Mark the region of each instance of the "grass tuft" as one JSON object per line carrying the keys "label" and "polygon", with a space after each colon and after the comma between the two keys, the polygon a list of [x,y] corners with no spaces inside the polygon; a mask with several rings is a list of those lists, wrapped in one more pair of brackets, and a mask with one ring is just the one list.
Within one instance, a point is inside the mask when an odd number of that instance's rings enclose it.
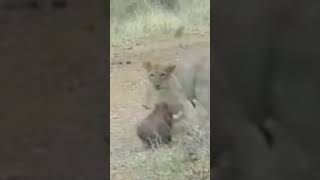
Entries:
{"label": "grass tuft", "polygon": [[119,179],[124,178],[123,175],[127,175],[131,177],[130,179],[137,180],[172,180],[170,179],[179,180],[210,180],[210,141],[206,133],[191,124],[185,123],[183,125],[187,132],[180,136],[176,136],[177,138],[173,139],[174,142],[170,145],[163,145],[155,149],[145,149],[130,153],[123,160],[123,162],[117,162],[123,166],[127,167],[122,172],[118,171],[112,171],[110,172],[122,176],[113,179]]}

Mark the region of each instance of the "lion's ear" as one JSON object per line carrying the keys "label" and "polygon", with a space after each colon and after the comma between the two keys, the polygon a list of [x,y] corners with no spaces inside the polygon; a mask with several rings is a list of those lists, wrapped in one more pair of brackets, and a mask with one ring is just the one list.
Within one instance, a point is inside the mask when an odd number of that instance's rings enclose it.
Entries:
{"label": "lion's ear", "polygon": [[167,73],[171,73],[175,70],[176,66],[177,65],[167,65],[165,69]]}

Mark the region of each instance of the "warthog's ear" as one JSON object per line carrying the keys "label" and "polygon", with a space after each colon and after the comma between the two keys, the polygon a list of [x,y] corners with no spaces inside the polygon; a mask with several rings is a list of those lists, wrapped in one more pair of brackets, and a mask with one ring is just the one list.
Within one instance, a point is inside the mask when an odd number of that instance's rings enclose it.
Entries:
{"label": "warthog's ear", "polygon": [[152,66],[150,62],[149,61],[146,61],[144,62],[143,63],[144,70],[145,69],[148,71],[150,71]]}
{"label": "warthog's ear", "polygon": [[177,65],[167,65],[165,69],[167,73],[171,73],[175,70],[176,66]]}

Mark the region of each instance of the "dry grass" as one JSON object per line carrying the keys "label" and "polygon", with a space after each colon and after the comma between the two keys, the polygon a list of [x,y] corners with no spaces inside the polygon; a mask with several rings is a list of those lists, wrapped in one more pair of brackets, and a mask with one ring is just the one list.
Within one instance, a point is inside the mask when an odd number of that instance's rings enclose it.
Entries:
{"label": "dry grass", "polygon": [[[128,154],[122,159],[126,161],[124,164],[123,169],[117,169],[117,175],[122,174],[117,177],[113,177],[113,180],[119,180],[128,178],[134,180],[172,180],[170,179],[179,180],[208,180],[210,176],[210,148],[209,139],[200,131],[193,128],[188,130],[189,135],[185,135],[174,140],[173,145],[164,145],[157,149],[145,149],[141,151]],[[125,174],[128,176],[123,176]]]}
{"label": "dry grass", "polygon": [[[176,129],[172,143],[168,145],[163,145],[156,149],[145,149],[129,153],[123,156],[122,160],[116,163],[124,164],[123,168],[114,170],[118,176],[112,176],[113,180],[117,180],[129,178],[131,180],[171,180],[171,179],[178,180],[210,180],[210,135],[209,128],[201,128],[196,125],[196,121],[184,121],[176,125],[175,129]],[[116,165],[113,167],[121,167]],[[158,145],[154,145],[156,148]]]}
{"label": "dry grass", "polygon": [[147,0],[133,0],[129,1],[125,0],[111,0],[111,40],[111,46],[125,46],[136,42],[144,38],[148,38],[158,36],[168,35],[173,37],[174,32],[179,29],[183,25],[185,33],[205,33],[210,31],[210,0],[177,0],[180,5],[179,10],[172,12],[154,5]]}
{"label": "dry grass", "polygon": [[[210,172],[210,147],[209,132],[194,126],[194,122],[189,122],[181,125],[188,133],[181,134],[174,137],[171,145],[152,150],[140,149],[132,151],[127,150],[119,152],[115,155],[111,155],[112,160],[111,169],[111,180],[208,180]],[[149,39],[155,37],[167,35],[171,37],[177,36],[181,36],[182,32],[180,27],[183,27],[183,34],[196,33],[206,33],[210,31],[210,0],[178,0],[181,8],[174,12],[163,9],[150,3],[149,0],[111,0],[111,45],[123,47],[131,45],[147,38]]]}

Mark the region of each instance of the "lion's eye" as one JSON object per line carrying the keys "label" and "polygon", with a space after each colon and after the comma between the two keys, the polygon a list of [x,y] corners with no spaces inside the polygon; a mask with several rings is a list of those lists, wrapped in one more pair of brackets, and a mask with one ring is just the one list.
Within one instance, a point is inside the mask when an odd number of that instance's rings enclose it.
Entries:
{"label": "lion's eye", "polygon": [[165,76],[165,73],[161,73],[160,75],[161,77]]}
{"label": "lion's eye", "polygon": [[154,74],[150,74],[150,77],[154,77]]}

